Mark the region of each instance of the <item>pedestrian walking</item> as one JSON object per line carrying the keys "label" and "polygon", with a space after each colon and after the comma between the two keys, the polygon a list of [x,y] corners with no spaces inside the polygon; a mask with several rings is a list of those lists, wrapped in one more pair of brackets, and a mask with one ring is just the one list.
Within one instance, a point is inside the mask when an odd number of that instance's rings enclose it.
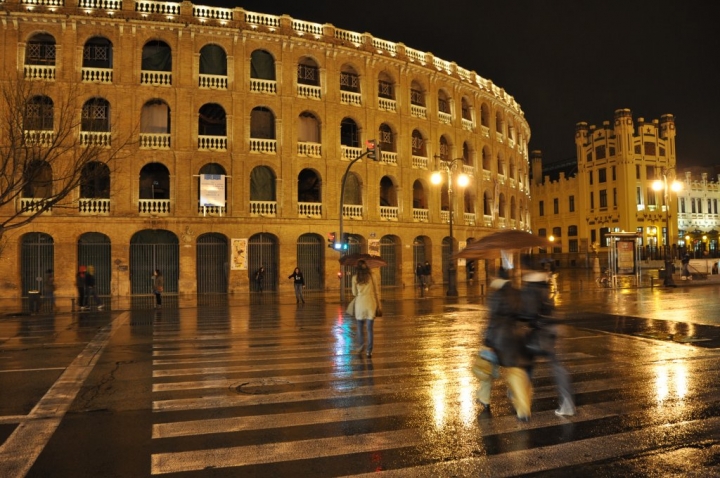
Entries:
{"label": "pedestrian walking", "polygon": [[80,265],[78,269],[78,273],[76,275],[76,285],[78,296],[78,303],[80,310],[84,310],[87,308],[86,297],[86,287],[85,280],[86,270],[86,266]]}
{"label": "pedestrian walking", "polygon": [[421,296],[425,295],[424,294],[425,282],[425,269],[422,263],[418,262],[415,271],[417,284],[420,290]]}
{"label": "pedestrian walking", "polygon": [[47,301],[50,305],[50,310],[53,312],[57,312],[55,292],[56,288],[54,273],[52,269],[47,269],[44,276],[43,281],[43,295]]}
{"label": "pedestrian walking", "polygon": [[524,325],[519,323],[520,291],[512,286],[507,271],[503,269],[501,277],[493,280],[489,286],[494,290],[489,300],[490,321],[484,333],[483,346],[473,364],[473,372],[480,381],[476,394],[476,402],[482,407],[481,414],[490,412],[490,396],[493,378],[499,378],[501,369],[509,388],[508,395],[515,409],[519,421],[529,421],[531,414],[532,388],[527,370],[531,364],[532,356],[526,351],[523,331]]}
{"label": "pedestrian walking", "polygon": [[293,279],[294,283],[294,288],[296,300],[296,304],[302,302],[304,305],[305,301],[303,295],[303,289],[305,285],[304,277],[302,272],[296,267],[293,272],[288,278]]}
{"label": "pedestrian walking", "polygon": [[[355,351],[360,354],[365,351],[368,358],[372,356],[374,340],[373,326],[375,318],[381,310],[376,287],[371,271],[365,261],[359,260],[357,266],[357,272],[352,278],[352,291],[354,298],[354,313],[357,323],[357,338],[360,345]],[[365,332],[367,328],[367,337]]]}
{"label": "pedestrian walking", "polygon": [[91,296],[96,304],[98,310],[102,310],[104,306],[97,293],[96,288],[96,280],[94,274],[95,270],[93,266],[88,266],[85,275],[86,296],[86,300],[89,306],[89,300]]}
{"label": "pedestrian walking", "polygon": [[[557,337],[557,320],[553,317],[554,301],[551,292],[551,279],[546,271],[533,270],[531,262],[525,259],[526,270],[522,278],[521,298],[522,296],[521,318],[528,321],[530,330],[527,336],[526,345],[533,358],[544,357],[548,360],[554,379],[559,397],[559,406],[554,413],[559,416],[573,416],[576,412],[573,390],[568,372],[558,359],[555,352],[555,344]],[[529,369],[530,377],[532,374],[532,365]]]}
{"label": "pedestrian walking", "polygon": [[152,276],[152,291],[155,296],[155,308],[160,308],[162,305],[162,294],[164,291],[164,277],[159,269],[155,269]]}
{"label": "pedestrian walking", "polygon": [[432,269],[431,265],[427,260],[424,265],[424,280],[425,290],[428,290],[431,284],[432,279],[431,275],[432,273]]}
{"label": "pedestrian walking", "polygon": [[682,259],[681,262],[682,269],[681,270],[681,279],[684,280],[692,280],[692,276],[689,269],[690,265],[690,258],[689,254],[685,254]]}
{"label": "pedestrian walking", "polygon": [[263,283],[265,274],[265,270],[264,266],[262,266],[256,271],[255,276],[256,290],[261,293],[263,292]]}

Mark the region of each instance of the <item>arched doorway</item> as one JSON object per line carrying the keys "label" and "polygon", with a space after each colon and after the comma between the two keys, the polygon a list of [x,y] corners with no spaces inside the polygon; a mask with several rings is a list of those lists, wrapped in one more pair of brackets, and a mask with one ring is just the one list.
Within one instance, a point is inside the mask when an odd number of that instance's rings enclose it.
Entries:
{"label": "arched doorway", "polygon": [[401,261],[401,257],[399,241],[396,236],[388,235],[382,237],[380,241],[380,256],[387,261],[387,266],[380,268],[381,286],[390,286],[392,287],[397,285],[397,274]]}
{"label": "arched doorway", "polygon": [[265,233],[259,233],[250,237],[248,245],[248,271],[251,291],[256,291],[255,274],[262,265],[265,269],[263,281],[263,290],[270,291],[276,291],[278,283],[279,251],[277,238],[271,234]]}
{"label": "arched doorway", "polygon": [[324,266],[325,262],[324,253],[324,243],[322,237],[316,234],[309,233],[301,235],[298,239],[297,248],[297,266],[303,273],[307,290],[323,290],[324,286]]}
{"label": "arched doorway", "polygon": [[111,252],[111,241],[105,234],[93,232],[89,232],[81,235],[78,241],[78,263],[75,272],[77,272],[80,266],[93,266],[96,284],[95,289],[99,296],[111,296],[111,290],[112,271]]}
{"label": "arched doorway", "polygon": [[[431,256],[431,252],[430,239],[426,236],[417,236],[413,242],[413,267],[416,268],[418,264],[422,264],[424,266],[425,262],[430,262]],[[416,286],[420,284],[417,274],[415,277],[415,284]]]}
{"label": "arched doorway", "polygon": [[150,295],[152,290],[152,274],[155,269],[159,269],[164,277],[164,295],[174,295],[178,293],[179,270],[179,241],[175,234],[166,230],[142,230],[133,235],[130,242],[130,267],[131,295]]}
{"label": "arched doorway", "polygon": [[[21,256],[21,277],[22,297],[25,298],[29,297],[29,291],[33,291],[37,294],[43,294],[43,280],[48,270],[54,270],[54,240],[50,235],[43,233],[33,232],[22,235]],[[29,309],[29,304],[26,304],[25,309]]]}
{"label": "arched doorway", "polygon": [[198,294],[227,294],[228,286],[229,260],[228,247],[228,240],[224,235],[216,233],[207,233],[199,236],[196,243],[197,291]]}

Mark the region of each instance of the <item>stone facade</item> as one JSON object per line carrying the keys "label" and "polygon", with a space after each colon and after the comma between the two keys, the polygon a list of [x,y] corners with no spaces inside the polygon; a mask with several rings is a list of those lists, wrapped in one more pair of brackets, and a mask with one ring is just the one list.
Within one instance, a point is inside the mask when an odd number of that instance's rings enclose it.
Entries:
{"label": "stone facade", "polygon": [[[339,253],[326,247],[327,233],[339,231],[341,181],[352,159],[365,152],[366,141],[376,139],[384,150],[377,162],[364,158],[352,166],[343,216],[343,231],[351,234],[356,248],[365,252],[375,240],[392,258],[382,277],[384,287],[413,285],[418,243],[423,249],[421,255],[434,265],[434,280],[439,283],[447,266],[448,216],[447,189],[430,184],[430,173],[444,163],[471,177],[469,187],[454,190],[454,236],[456,243],[479,238],[497,228],[530,229],[530,195],[527,145],[531,133],[520,106],[502,89],[473,72],[424,52],[363,34],[282,16],[169,2],[107,2],[104,9],[87,0],[43,1],[28,4],[5,0],[0,39],[0,79],[5,85],[18,71],[57,90],[79,84],[81,101],[99,101],[109,116],[109,135],[129,134],[134,138],[130,153],[109,176],[109,195],[84,197],[80,190],[27,226],[7,232],[0,297],[19,298],[34,288],[27,250],[38,237],[52,240],[51,264],[56,272],[57,296],[73,297],[75,272],[82,261],[79,242],[91,232],[110,244],[110,257],[99,255],[108,292],[121,298],[149,291],[132,283],[148,274],[132,246],[150,241],[171,242],[174,256],[161,262],[169,274],[170,292],[194,295],[201,287],[200,239],[210,234],[227,243],[225,259],[210,255],[208,261],[224,261],[208,273],[222,276],[222,292],[245,292],[251,288],[255,264],[271,262],[274,276],[268,280],[271,289],[289,290],[292,286],[285,278],[300,262],[300,237],[320,243],[310,248],[319,266],[313,289],[338,290]],[[200,178],[204,173],[222,176],[226,193],[222,204],[204,208],[200,203]],[[227,267],[232,239],[248,239],[247,268]],[[160,241],[152,232],[163,232]]]}

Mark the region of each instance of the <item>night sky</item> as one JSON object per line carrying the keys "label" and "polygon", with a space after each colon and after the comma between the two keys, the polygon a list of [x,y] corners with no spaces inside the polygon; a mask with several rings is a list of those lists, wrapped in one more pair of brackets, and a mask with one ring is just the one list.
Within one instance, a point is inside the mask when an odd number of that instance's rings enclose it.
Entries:
{"label": "night sky", "polygon": [[720,86],[716,72],[720,63],[720,8],[713,0],[514,0],[375,1],[321,0],[193,0],[195,4],[230,8],[239,7],[252,12],[289,15],[294,18],[311,22],[332,24],[338,28],[363,33],[425,51],[472,71],[502,87],[519,103],[531,128],[530,150],[541,149],[545,163],[569,159],[575,157],[574,132],[576,123],[583,121],[600,127],[605,120],[612,121],[617,108],[630,108],[635,119],[642,117],[649,121],[667,113],[673,114],[676,120],[678,167],[720,164],[720,156],[714,152],[719,138]]}

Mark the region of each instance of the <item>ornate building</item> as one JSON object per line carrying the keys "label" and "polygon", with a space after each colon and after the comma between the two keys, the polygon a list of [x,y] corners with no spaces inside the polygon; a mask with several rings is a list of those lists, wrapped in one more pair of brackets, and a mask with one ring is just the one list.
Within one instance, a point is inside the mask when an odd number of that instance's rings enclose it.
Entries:
{"label": "ornate building", "polygon": [[[459,246],[496,228],[530,229],[528,141],[531,133],[520,106],[501,87],[453,63],[404,45],[323,24],[247,11],[159,1],[98,2],[89,0],[3,0],[0,78],[4,86],[19,73],[24,79],[49,85],[47,96],[36,99],[41,107],[52,110],[53,94],[78,85],[77,114],[97,119],[88,128],[79,123],[77,134],[109,143],[122,132],[133,136],[119,167],[85,182],[59,205],[24,227],[7,232],[0,297],[25,297],[29,290],[41,289],[42,271],[55,269],[58,297],[73,297],[75,271],[82,265],[94,265],[101,294],[122,297],[150,294],[150,271],[161,268],[169,294],[244,292],[252,289],[255,269],[265,265],[264,290],[292,287],[287,277],[297,265],[304,271],[309,290],[339,290],[339,252],[327,248],[327,235],[337,231],[341,213],[350,251],[378,251],[390,264],[380,270],[384,286],[412,285],[416,262],[431,262],[435,281],[441,281],[450,261],[449,212],[453,209],[454,240]],[[442,161],[448,161],[470,177],[470,185],[449,195],[447,185],[431,186],[430,175]],[[376,162],[363,158],[349,169],[343,206],[339,187],[350,162],[364,153],[367,140],[377,140],[383,151]],[[29,188],[10,208],[30,213],[31,205],[43,200],[42,188]],[[53,121],[32,128],[53,131]]]}
{"label": "ornate building", "polygon": [[[692,180],[691,173],[676,170],[675,123],[672,115],[663,115],[661,119],[647,122],[641,117],[634,121],[630,109],[618,109],[612,124],[605,120],[601,129],[583,122],[576,124],[576,159],[543,168],[541,154],[535,151],[531,152],[533,208],[533,228],[539,235],[551,237],[556,245],[550,253],[562,265],[587,265],[591,254],[607,252],[610,232],[638,232],[643,259],[663,259],[666,245],[674,258],[687,250],[697,257],[707,254],[718,255],[718,183],[707,182],[707,174],[702,174],[702,181]],[[670,188],[675,181],[683,187],[677,191]]]}

